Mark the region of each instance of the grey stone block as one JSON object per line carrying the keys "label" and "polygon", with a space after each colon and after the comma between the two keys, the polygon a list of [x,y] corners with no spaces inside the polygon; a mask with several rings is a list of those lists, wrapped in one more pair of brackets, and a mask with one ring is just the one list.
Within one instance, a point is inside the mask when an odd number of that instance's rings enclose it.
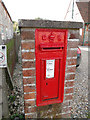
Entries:
{"label": "grey stone block", "polygon": [[19,20],[19,28],[54,28],[61,29],[61,28],[65,29],[69,29],[73,28],[74,29],[78,29],[83,27],[83,23],[81,22],[77,22],[63,21],[58,21],[44,20],[27,20],[21,19],[23,20]]}

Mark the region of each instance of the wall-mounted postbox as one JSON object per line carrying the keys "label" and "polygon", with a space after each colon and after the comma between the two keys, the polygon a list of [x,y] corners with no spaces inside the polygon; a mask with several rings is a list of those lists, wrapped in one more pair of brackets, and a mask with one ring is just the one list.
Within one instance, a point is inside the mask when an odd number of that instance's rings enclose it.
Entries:
{"label": "wall-mounted postbox", "polygon": [[36,63],[36,92],[37,90],[36,96],[36,100],[37,106],[48,105],[48,104],[59,103],[63,102],[64,87],[65,71],[66,58],[67,46],[67,30],[61,29],[36,29],[35,34],[35,45]]}

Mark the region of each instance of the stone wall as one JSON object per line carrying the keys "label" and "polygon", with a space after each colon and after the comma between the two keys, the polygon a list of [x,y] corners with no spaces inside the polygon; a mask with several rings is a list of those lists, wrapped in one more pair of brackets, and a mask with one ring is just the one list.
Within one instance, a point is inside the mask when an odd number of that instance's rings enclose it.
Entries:
{"label": "stone wall", "polygon": [[16,61],[17,61],[18,50],[20,45],[20,35],[18,35],[14,37],[13,34],[13,23],[11,18],[3,2],[1,1],[3,0],[0,0],[0,45],[7,45],[7,49],[8,47],[7,51],[8,61],[9,70],[7,66],[7,68],[0,68],[0,120],[3,118],[9,118],[8,102],[7,97],[7,87],[12,87],[11,77],[12,77]]}
{"label": "stone wall", "polygon": [[7,46],[7,62],[10,72],[12,78],[13,74],[13,73],[15,65],[18,59],[18,54],[19,48],[21,43],[20,42],[21,40],[20,35],[14,35],[14,37],[8,41],[8,39],[6,43],[5,43]]}
{"label": "stone wall", "polygon": [[[22,20],[19,22],[19,26],[21,30],[21,35],[22,57],[23,79],[24,91],[24,98],[25,118],[71,118],[72,101],[73,95],[74,81],[76,69],[77,52],[77,48],[79,41],[79,28],[81,28],[83,24],[81,23],[70,22],[50,21],[46,21]],[[35,59],[36,61],[35,52],[35,29],[38,28],[48,28],[53,29],[68,29],[68,36],[67,53],[66,66],[65,75],[64,94],[64,99],[63,103],[50,104],[50,105],[43,106],[37,107],[36,102],[37,101],[36,96],[37,95],[36,90],[37,86],[36,85],[36,70]]]}
{"label": "stone wall", "polygon": [[7,41],[5,40],[13,38],[13,23],[11,18],[3,2],[0,0],[0,32],[2,40]]}

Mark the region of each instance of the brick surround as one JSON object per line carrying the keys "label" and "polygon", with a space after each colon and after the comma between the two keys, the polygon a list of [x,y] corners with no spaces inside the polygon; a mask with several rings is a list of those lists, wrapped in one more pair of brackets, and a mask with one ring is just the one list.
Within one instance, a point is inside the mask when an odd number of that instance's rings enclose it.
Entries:
{"label": "brick surround", "polygon": [[[26,20],[22,20],[19,22],[19,26],[21,30],[21,36],[22,58],[23,76],[24,95],[25,114],[25,118],[70,118],[71,116],[71,111],[72,107],[71,104],[73,96],[73,92],[76,68],[77,51],[77,47],[79,42],[79,28],[83,27],[82,26],[82,23],[64,22],[65,23],[61,22],[54,21],[54,25],[53,26],[53,21],[49,22],[48,21]],[[37,107],[36,104],[36,75],[35,56],[35,30],[37,27],[41,28],[48,28],[47,25],[48,23],[49,27],[49,28],[62,29],[68,29],[68,37],[67,54],[66,67],[65,78],[64,95],[64,99],[63,103],[52,104],[50,105]],[[56,22],[56,26],[55,28],[55,24]],[[66,23],[66,28],[65,26]],[[35,26],[36,24],[36,28]],[[41,23],[43,24],[40,24]],[[45,26],[46,24],[46,27]]]}

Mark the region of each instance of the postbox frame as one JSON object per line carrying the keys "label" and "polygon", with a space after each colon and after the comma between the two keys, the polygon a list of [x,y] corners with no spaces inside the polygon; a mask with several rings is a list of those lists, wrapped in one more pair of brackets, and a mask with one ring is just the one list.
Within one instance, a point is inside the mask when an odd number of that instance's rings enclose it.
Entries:
{"label": "postbox frame", "polygon": [[[36,105],[38,106],[42,106],[50,104],[58,103],[62,103],[63,101],[64,91],[64,87],[65,73],[66,60],[67,50],[67,40],[68,30],[67,29],[39,29],[39,28],[35,30],[35,47],[36,61]],[[57,32],[65,32],[64,48],[64,52],[63,55],[64,53],[63,57],[64,61],[63,64],[64,68],[63,66],[62,71],[63,76],[62,74],[62,79],[60,79],[59,83],[60,81],[59,88],[59,98],[57,99],[53,99],[43,102],[40,101],[40,89],[41,91],[40,83],[41,85],[40,80],[40,75],[38,79],[38,76],[39,72],[38,69],[39,65],[38,67],[38,61],[37,63],[38,58],[36,57],[38,57],[37,52],[38,52],[37,48],[38,32],[42,31],[43,32],[47,31],[48,30],[50,33],[51,31],[54,32],[52,31]],[[51,58],[51,59],[55,59],[55,56]],[[57,58],[60,59],[60,57]],[[43,50],[42,52],[44,52]]]}

